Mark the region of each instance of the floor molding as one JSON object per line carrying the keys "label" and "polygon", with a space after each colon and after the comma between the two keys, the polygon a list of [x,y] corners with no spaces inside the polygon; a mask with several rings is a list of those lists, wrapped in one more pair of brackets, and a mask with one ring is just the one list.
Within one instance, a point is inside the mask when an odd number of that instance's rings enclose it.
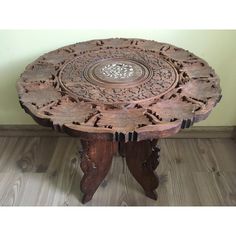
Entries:
{"label": "floor molding", "polygon": [[231,138],[235,139],[236,137],[236,126],[195,126],[188,129],[185,129],[180,132],[177,134],[169,138]]}
{"label": "floor molding", "polygon": [[[187,129],[185,129],[170,138],[236,138],[236,126],[194,126],[194,127]],[[24,136],[28,137],[33,136],[31,137],[40,136],[49,136],[64,137],[68,135],[64,133],[60,133],[51,129],[51,128],[44,127],[37,125],[0,125],[0,137],[7,137]]]}

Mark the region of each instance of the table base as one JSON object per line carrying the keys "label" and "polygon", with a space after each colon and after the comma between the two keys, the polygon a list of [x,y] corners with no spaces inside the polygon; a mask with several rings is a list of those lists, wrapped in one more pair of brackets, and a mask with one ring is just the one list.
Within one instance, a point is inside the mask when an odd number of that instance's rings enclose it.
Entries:
{"label": "table base", "polygon": [[91,200],[94,194],[104,179],[108,172],[111,166],[113,155],[117,153],[126,158],[126,162],[129,169],[132,174],[137,181],[142,187],[146,195],[152,199],[157,200],[157,195],[155,190],[159,184],[158,176],[154,173],[159,163],[159,153],[160,149],[156,146],[158,139],[153,140],[147,140],[136,142],[118,142],[99,140],[81,140],[82,145],[81,160],[81,168],[84,173],[84,175],[81,181],[80,186],[81,190],[83,193],[82,203],[85,203]]}

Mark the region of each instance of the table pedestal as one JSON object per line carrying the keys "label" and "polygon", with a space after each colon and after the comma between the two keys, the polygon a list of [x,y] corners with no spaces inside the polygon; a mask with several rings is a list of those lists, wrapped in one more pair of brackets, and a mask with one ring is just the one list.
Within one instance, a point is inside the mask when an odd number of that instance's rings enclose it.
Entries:
{"label": "table pedestal", "polygon": [[130,171],[134,177],[142,187],[144,189],[146,196],[147,196],[155,200],[157,199],[157,195],[155,190],[159,184],[158,176],[154,172],[157,167],[159,163],[159,153],[160,149],[156,146],[157,144],[157,139],[152,140],[148,140],[136,142],[118,142],[98,140],[81,140],[82,146],[81,164],[81,168],[84,173],[84,175],[81,181],[80,186],[81,190],[84,194],[82,201],[83,204],[91,200],[94,194],[101,183],[104,179],[108,172],[111,166],[113,155],[118,152],[120,155],[125,157],[127,165]]}

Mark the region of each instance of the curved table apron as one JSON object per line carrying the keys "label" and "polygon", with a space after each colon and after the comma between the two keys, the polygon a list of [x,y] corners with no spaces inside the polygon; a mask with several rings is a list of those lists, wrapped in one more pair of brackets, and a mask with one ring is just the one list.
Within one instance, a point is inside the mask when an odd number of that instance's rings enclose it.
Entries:
{"label": "curved table apron", "polygon": [[148,40],[136,39],[120,39],[94,40],[67,46],[45,54],[26,67],[17,84],[17,88],[20,102],[25,111],[33,117],[40,125],[51,126],[56,130],[80,137],[83,149],[81,165],[84,175],[81,181],[81,190],[84,194],[82,202],[84,203],[90,200],[109,170],[114,153],[118,152],[125,157],[128,166],[132,174],[143,188],[147,196],[156,200],[157,196],[155,190],[158,186],[158,178],[155,173],[159,156],[159,149],[156,145],[159,138],[167,137],[175,134],[184,128],[188,128],[196,122],[206,119],[215,105],[219,102],[221,95],[219,79],[214,70],[203,60],[186,50],[167,44]]}

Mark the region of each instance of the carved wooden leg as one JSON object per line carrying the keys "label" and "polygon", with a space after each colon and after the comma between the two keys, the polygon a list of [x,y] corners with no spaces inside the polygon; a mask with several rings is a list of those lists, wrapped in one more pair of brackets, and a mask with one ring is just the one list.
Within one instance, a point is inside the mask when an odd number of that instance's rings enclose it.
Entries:
{"label": "carved wooden leg", "polygon": [[81,168],[84,173],[84,175],[81,181],[80,186],[81,190],[84,194],[82,199],[82,203],[85,203],[91,200],[95,192],[105,177],[109,170],[112,162],[112,157],[117,148],[115,144],[110,141],[94,140],[81,140],[82,147],[83,149],[81,157]]}
{"label": "carved wooden leg", "polygon": [[134,177],[144,189],[146,196],[147,196],[155,200],[157,199],[157,195],[155,189],[158,187],[159,183],[158,177],[155,173],[154,171],[158,165],[159,163],[159,152],[160,150],[157,146],[156,148],[157,140],[144,140],[146,141],[134,142],[129,142],[125,144],[125,148],[126,160],[128,167],[130,171]]}
{"label": "carved wooden leg", "polygon": [[121,157],[125,157],[125,142],[122,142],[122,141],[118,143],[118,150]]}

